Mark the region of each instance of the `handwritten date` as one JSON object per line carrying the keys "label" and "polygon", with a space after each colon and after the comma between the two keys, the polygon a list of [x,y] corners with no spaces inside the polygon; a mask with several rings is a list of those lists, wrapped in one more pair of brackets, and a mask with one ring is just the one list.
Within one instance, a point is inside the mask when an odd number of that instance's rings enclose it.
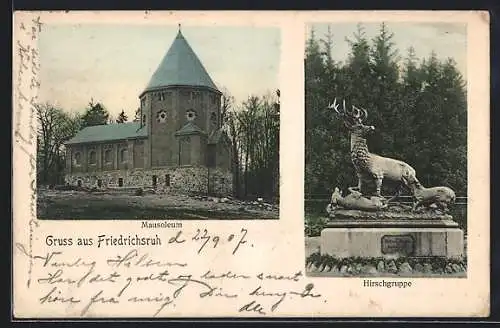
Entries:
{"label": "handwritten date", "polygon": [[[198,250],[198,254],[202,252],[202,251],[209,242],[213,245],[213,249],[217,247],[221,241],[221,237],[217,235],[213,235],[209,234],[208,230],[206,229],[201,230],[197,228],[196,234],[192,238],[193,241],[201,242],[201,246]],[[230,234],[224,241],[231,243],[235,238],[238,240],[233,250],[232,254],[234,255],[238,250],[240,246],[245,244],[248,242],[245,238],[249,230],[242,228],[239,236],[235,236],[235,234]]]}

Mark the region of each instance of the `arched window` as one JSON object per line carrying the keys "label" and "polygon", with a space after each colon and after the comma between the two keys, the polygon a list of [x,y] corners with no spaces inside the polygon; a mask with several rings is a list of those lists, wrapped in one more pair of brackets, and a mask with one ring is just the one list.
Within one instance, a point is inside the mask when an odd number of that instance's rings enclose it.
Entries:
{"label": "arched window", "polygon": [[125,148],[120,151],[120,160],[122,163],[126,163],[128,160],[128,150]]}
{"label": "arched window", "polygon": [[145,113],[142,117],[142,124],[143,126],[146,125],[146,117]]}
{"label": "arched window", "polygon": [[110,149],[106,150],[105,149],[104,156],[104,162],[108,164],[112,162],[112,158],[111,155],[112,154]]}
{"label": "arched window", "polygon": [[89,164],[96,164],[97,160],[96,159],[96,152],[94,151],[90,151],[89,154]]}
{"label": "arched window", "polygon": [[74,155],[74,164],[78,166],[81,165],[81,154],[80,152],[76,152]]}

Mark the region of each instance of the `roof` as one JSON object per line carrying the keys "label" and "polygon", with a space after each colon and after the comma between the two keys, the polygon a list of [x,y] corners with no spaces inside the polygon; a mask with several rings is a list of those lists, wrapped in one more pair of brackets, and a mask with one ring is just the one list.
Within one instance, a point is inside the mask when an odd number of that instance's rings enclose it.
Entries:
{"label": "roof", "polygon": [[176,132],[175,133],[176,136],[188,135],[199,134],[206,134],[202,129],[192,122],[188,122],[188,123],[184,125],[181,129]]}
{"label": "roof", "polygon": [[72,144],[107,141],[121,140],[133,138],[147,137],[147,132],[145,128],[141,128],[139,122],[132,122],[128,123],[120,123],[104,125],[100,125],[87,127],[79,131],[73,138],[66,142],[66,144]]}
{"label": "roof", "polygon": [[206,87],[220,92],[212,80],[201,62],[182,34],[180,29],[170,48],[163,58],[150,80],[144,92],[170,86],[191,86]]}

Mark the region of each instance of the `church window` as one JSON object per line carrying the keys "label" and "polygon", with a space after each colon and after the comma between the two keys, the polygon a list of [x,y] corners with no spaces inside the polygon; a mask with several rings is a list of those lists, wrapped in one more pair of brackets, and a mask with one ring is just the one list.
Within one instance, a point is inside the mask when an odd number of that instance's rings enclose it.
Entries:
{"label": "church window", "polygon": [[157,186],[157,177],[158,176],[154,175],[152,177],[152,185],[155,189]]}
{"label": "church window", "polygon": [[111,151],[112,150],[109,149],[105,150],[104,155],[104,162],[108,164],[111,163],[112,160],[111,155]]}
{"label": "church window", "polygon": [[170,186],[170,174],[166,174],[165,177],[165,186],[168,187]]}
{"label": "church window", "polygon": [[94,151],[90,151],[89,156],[89,164],[96,164],[96,152]]}
{"label": "church window", "polygon": [[157,121],[161,123],[165,123],[167,119],[167,114],[165,110],[162,110],[157,113]]}
{"label": "church window", "polygon": [[123,178],[119,178],[118,181],[118,185],[119,187],[123,187]]}
{"label": "church window", "polygon": [[143,115],[142,118],[142,124],[143,126],[146,125],[146,115]]}
{"label": "church window", "polygon": [[100,189],[102,186],[102,181],[103,180],[99,179],[97,181],[97,185]]}
{"label": "church window", "polygon": [[122,149],[120,153],[120,159],[122,163],[126,163],[128,160],[128,151],[125,147],[125,149]]}
{"label": "church window", "polygon": [[78,166],[81,165],[81,154],[80,152],[76,152],[74,155],[74,164]]}
{"label": "church window", "polygon": [[193,110],[191,109],[186,112],[186,119],[189,121],[193,121],[196,117],[196,112]]}

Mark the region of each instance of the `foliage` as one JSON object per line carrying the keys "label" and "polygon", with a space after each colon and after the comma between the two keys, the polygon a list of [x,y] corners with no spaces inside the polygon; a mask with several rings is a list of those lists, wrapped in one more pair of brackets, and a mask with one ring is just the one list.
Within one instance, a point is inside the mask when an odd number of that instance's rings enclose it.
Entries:
{"label": "foliage", "polygon": [[80,115],[65,113],[62,109],[48,103],[35,105],[38,124],[37,139],[37,171],[38,175],[37,179],[39,184],[56,184],[63,181],[63,173],[65,165],[64,142],[68,140],[76,134],[80,128],[82,123]]}
{"label": "foliage", "polygon": [[82,117],[82,128],[84,127],[108,124],[110,117],[109,113],[103,105],[99,102],[95,103],[93,99],[91,99],[85,112]]}
{"label": "foliage", "polygon": [[422,257],[400,257],[393,259],[378,257],[349,257],[341,258],[319,253],[315,252],[306,257],[306,267],[314,266],[321,271],[331,271],[334,267],[337,273],[343,266],[347,266],[346,275],[362,274],[364,272],[357,272],[356,268],[363,269],[369,266],[376,268],[380,266],[385,269],[378,274],[391,271],[387,268],[393,267],[397,272],[403,263],[407,263],[415,270],[417,266],[423,267],[428,265],[431,271],[427,273],[440,274],[448,274],[460,272],[465,272],[467,269],[467,257],[440,257],[436,256]]}
{"label": "foliage", "polygon": [[420,62],[416,57],[414,48],[410,48],[402,61],[395,50],[392,34],[382,22],[377,36],[371,40],[367,38],[362,25],[358,25],[357,32],[347,41],[350,47],[348,59],[344,63],[334,62],[330,53],[336,50],[329,32],[324,39],[318,39],[313,29],[306,45],[305,68],[306,151],[305,173],[306,177],[306,195],[321,194],[330,194],[336,185],[343,189],[357,184],[350,158],[349,132],[327,107],[334,97],[346,100],[346,106],[356,105],[367,109],[368,113],[367,123],[376,127],[375,133],[368,140],[370,152],[403,160],[414,167],[421,182],[427,186],[443,185],[451,187],[460,195],[467,194],[467,109],[465,83],[453,59],[439,60],[434,52]]}
{"label": "foliage", "polygon": [[279,89],[275,95],[268,94],[261,97],[251,96],[238,107],[234,106],[234,98],[224,91],[222,108],[223,118],[223,127],[230,139],[233,157],[233,181],[235,182],[236,196],[245,198],[254,197],[261,197],[273,200],[278,199],[279,189]]}
{"label": "foliage", "polygon": [[138,107],[135,112],[133,121],[136,122],[140,122],[141,120],[141,109],[142,108]]}
{"label": "foliage", "polygon": [[127,122],[128,118],[124,111],[125,110],[122,110],[119,115],[117,119],[116,118],[116,123],[123,123]]}
{"label": "foliage", "polygon": [[305,236],[310,237],[316,237],[321,235],[321,232],[325,227],[329,220],[329,218],[324,215],[314,215],[306,214],[305,219]]}

